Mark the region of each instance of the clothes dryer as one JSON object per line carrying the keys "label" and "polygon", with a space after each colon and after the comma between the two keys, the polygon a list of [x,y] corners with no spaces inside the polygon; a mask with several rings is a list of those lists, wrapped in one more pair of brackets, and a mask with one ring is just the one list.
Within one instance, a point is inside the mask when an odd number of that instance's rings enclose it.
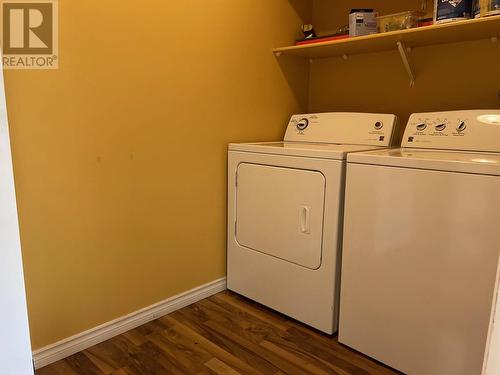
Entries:
{"label": "clothes dryer", "polygon": [[351,152],[385,148],[390,145],[396,122],[395,115],[347,113],[324,113],[293,116],[290,121],[283,142],[243,144],[230,144],[228,158],[228,217],[227,284],[229,289],[329,334],[337,330],[339,278],[339,252],[341,242],[346,155]]}

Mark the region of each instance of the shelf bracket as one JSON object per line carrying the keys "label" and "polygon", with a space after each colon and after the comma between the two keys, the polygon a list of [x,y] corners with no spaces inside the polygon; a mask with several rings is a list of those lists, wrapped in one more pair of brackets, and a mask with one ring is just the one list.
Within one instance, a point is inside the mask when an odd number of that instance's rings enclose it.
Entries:
{"label": "shelf bracket", "polygon": [[398,40],[397,45],[398,49],[404,66],[407,72],[410,79],[410,85],[412,88],[415,84],[415,76],[413,68],[409,56],[408,51],[404,43]]}

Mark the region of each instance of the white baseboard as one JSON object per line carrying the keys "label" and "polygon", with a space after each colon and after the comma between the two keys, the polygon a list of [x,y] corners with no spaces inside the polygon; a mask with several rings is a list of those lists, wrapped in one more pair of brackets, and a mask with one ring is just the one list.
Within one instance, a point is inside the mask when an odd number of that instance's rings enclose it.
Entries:
{"label": "white baseboard", "polygon": [[177,295],[155,304],[132,313],[60,341],[37,350],[33,352],[34,363],[37,369],[45,366],[67,357],[125,332],[203,299],[220,292],[226,290],[226,278],[222,278]]}

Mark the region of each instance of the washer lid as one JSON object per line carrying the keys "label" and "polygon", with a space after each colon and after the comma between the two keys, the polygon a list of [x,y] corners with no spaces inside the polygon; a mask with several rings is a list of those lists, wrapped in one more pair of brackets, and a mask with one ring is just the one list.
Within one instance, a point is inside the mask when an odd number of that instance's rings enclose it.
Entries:
{"label": "washer lid", "polygon": [[256,153],[282,155],[293,156],[322,158],[326,159],[345,160],[348,153],[380,149],[383,149],[380,147],[361,145],[334,144],[320,143],[294,142],[285,142],[242,143],[240,144],[229,144],[229,151],[239,151]]}
{"label": "washer lid", "polygon": [[399,148],[349,154],[347,158],[348,163],[367,164],[374,165],[436,170],[491,175],[500,176],[500,154],[496,153],[484,153],[453,151],[416,149],[408,148]]}

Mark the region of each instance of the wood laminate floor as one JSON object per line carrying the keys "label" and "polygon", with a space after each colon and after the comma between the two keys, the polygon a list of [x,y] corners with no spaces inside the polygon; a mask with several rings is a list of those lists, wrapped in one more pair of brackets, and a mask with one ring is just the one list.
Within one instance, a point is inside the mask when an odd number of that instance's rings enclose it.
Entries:
{"label": "wood laminate floor", "polygon": [[37,371],[36,375],[102,375],[199,374],[241,375],[252,374],[394,374],[398,373],[338,343],[336,337],[330,337],[229,291],[225,291],[97,345]]}

